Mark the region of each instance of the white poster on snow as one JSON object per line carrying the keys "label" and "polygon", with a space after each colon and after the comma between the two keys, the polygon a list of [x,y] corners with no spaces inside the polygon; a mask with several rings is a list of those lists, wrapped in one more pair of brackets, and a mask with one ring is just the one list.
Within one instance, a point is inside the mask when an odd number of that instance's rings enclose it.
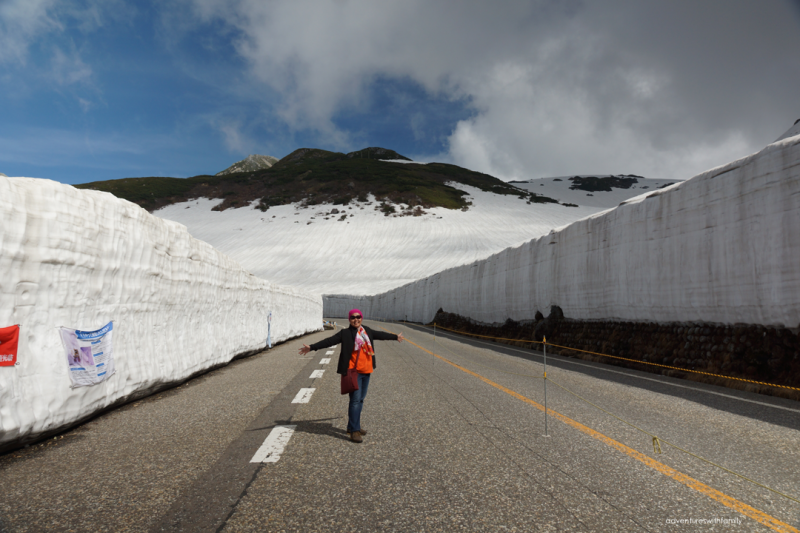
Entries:
{"label": "white poster on snow", "polygon": [[98,330],[92,331],[84,331],[61,327],[60,334],[67,358],[69,374],[72,384],[72,388],[94,385],[107,379],[114,374],[114,369],[112,343],[113,321]]}

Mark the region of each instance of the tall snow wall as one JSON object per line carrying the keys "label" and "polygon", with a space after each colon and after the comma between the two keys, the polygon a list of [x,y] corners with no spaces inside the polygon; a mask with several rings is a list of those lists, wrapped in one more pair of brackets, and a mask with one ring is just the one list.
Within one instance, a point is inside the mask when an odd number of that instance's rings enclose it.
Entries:
{"label": "tall snow wall", "polygon": [[[183,225],[157,218],[136,205],[103,192],[83,190],[47,180],[27,178],[0,178],[0,326],[21,325],[17,366],[0,367],[0,451],[67,427],[109,406],[135,398],[232,360],[235,356],[265,348],[268,332],[268,315],[272,311],[271,338],[273,343],[322,328],[321,296],[273,284],[252,275],[210,245],[191,237]],[[71,389],[67,361],[57,327],[62,326],[93,331],[114,320],[113,353],[116,373],[101,384]]]}
{"label": "tall snow wall", "polygon": [[323,295],[325,317],[343,317],[351,307],[361,309],[367,316],[430,322],[439,308],[485,323],[532,319],[538,309],[547,315],[551,305],[559,305],[567,318],[669,322],[695,321],[795,326],[800,322],[800,136],[796,135],[771,144],[758,153],[701,174],[689,180],[624,202],[619,206],[555,230],[548,235],[508,249],[480,261],[447,270],[387,292],[372,296]]}

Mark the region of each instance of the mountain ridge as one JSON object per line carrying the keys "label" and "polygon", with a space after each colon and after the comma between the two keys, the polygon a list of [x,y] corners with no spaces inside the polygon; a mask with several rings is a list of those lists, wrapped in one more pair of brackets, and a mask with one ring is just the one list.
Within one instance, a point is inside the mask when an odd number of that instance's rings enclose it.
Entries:
{"label": "mountain ridge", "polygon": [[450,209],[469,209],[470,203],[464,191],[449,184],[458,183],[501,195],[512,195],[529,203],[560,203],[554,199],[516,187],[490,175],[443,163],[410,164],[391,161],[412,162],[408,158],[392,150],[378,147],[370,147],[346,154],[313,148],[299,148],[265,169],[235,172],[217,176],[202,175],[189,178],[154,177],[128,178],[80,184],[76,188],[102,190],[133,202],[152,212],[163,207],[195,198],[222,199],[213,209],[222,210],[250,205],[265,211],[274,206],[292,204],[309,206],[327,203],[346,205],[352,201],[365,202],[370,194],[385,205],[388,213],[394,211],[392,204],[403,204],[416,208],[444,207]]}

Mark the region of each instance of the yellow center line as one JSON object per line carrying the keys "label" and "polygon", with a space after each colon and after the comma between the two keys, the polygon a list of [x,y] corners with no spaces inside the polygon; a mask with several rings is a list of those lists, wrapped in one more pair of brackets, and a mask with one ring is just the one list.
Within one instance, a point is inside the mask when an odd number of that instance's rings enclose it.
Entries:
{"label": "yellow center line", "polygon": [[[548,408],[545,413],[639,461],[665,475],[758,522],[776,531],[785,532],[800,533],[800,530],[719,491],[672,468],[654,459],[568,417]],[[490,380],[422,347],[405,337],[406,341],[423,351],[484,382],[544,412],[544,406],[516,392]]]}

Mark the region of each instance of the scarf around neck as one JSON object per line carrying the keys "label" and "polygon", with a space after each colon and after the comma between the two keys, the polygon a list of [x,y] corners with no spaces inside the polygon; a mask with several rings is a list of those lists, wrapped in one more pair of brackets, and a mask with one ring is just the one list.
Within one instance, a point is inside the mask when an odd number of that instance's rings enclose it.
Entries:
{"label": "scarf around neck", "polygon": [[355,351],[359,351],[363,349],[365,353],[371,356],[374,354],[372,346],[370,340],[363,327],[364,326],[360,326],[357,331],[355,339]]}

